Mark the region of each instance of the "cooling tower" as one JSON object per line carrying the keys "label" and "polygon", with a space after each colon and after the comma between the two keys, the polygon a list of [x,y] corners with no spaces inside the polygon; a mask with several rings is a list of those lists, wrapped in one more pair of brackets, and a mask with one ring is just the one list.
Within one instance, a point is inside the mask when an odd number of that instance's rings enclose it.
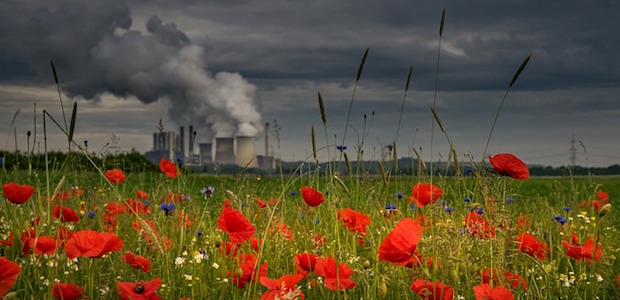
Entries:
{"label": "cooling tower", "polygon": [[237,136],[236,141],[237,145],[236,152],[236,164],[243,167],[247,166],[248,167],[253,167],[258,168],[258,162],[256,157],[255,146],[255,136]]}
{"label": "cooling tower", "polygon": [[186,157],[185,150],[185,145],[184,130],[184,126],[180,126],[180,132],[179,130],[180,135],[179,140],[180,147],[179,151],[181,152],[181,159],[185,160],[185,155]]}
{"label": "cooling tower", "polygon": [[235,164],[234,147],[234,137],[222,137],[220,138],[216,138],[215,162],[222,164]]}
{"label": "cooling tower", "polygon": [[199,151],[201,164],[204,165],[213,162],[212,156],[212,152],[213,144],[211,143],[199,143]]}

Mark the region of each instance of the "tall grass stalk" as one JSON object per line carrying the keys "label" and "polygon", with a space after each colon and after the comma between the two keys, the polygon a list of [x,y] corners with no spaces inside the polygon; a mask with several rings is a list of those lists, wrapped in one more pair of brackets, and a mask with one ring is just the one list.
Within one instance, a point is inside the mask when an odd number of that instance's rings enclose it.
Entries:
{"label": "tall grass stalk", "polygon": [[[341,144],[343,146],[345,145],[347,130],[349,126],[350,118],[352,110],[356,92],[361,76],[365,63],[367,56],[369,52],[369,48],[368,47],[365,51],[358,68],[356,79],[353,90],[348,110],[347,117],[345,124],[344,131]],[[342,158],[342,151],[340,155],[339,162]]]}
{"label": "tall grass stalk", "polygon": [[499,115],[502,109],[508,94],[511,89],[521,73],[530,60],[531,55],[528,55],[523,61],[513,76],[506,90],[502,99],[499,107],[495,115],[487,140],[483,153],[482,158],[482,162],[484,162],[494,129],[496,125]]}

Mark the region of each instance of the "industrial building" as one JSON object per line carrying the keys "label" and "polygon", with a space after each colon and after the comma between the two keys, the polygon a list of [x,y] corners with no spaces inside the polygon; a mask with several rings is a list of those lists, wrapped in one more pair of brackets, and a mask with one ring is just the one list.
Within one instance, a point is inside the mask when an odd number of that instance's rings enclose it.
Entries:
{"label": "industrial building", "polygon": [[[193,125],[189,125],[187,135],[184,134],[185,127],[181,125],[179,133],[171,132],[159,132],[153,133],[153,149],[145,153],[148,159],[154,163],[158,163],[162,157],[167,159],[180,161],[187,165],[200,166],[233,164],[242,167],[268,169],[273,169],[274,160],[272,155],[269,155],[268,134],[268,129],[265,133],[265,155],[261,155],[257,156],[255,147],[256,137],[252,136],[218,137],[214,139],[209,139],[205,142],[196,143],[196,139],[200,139],[200,133],[194,131]],[[196,153],[195,145],[199,146]],[[266,128],[267,130],[269,125],[267,122]],[[185,148],[186,143],[188,147]]]}

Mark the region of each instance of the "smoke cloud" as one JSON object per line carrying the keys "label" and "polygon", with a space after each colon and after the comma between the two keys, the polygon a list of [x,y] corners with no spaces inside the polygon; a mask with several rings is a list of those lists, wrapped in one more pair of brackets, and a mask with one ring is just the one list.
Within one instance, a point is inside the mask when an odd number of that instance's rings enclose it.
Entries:
{"label": "smoke cloud", "polygon": [[[236,133],[258,135],[262,129],[261,117],[256,101],[256,88],[238,73],[220,72],[213,74],[207,70],[205,48],[191,42],[188,36],[173,23],[166,23],[156,16],[150,17],[146,23],[146,33],[132,29],[131,13],[126,3],[120,0],[108,0],[86,3],[82,1],[60,3],[53,8],[42,8],[31,2],[9,1],[0,4],[0,19],[9,20],[0,30],[0,62],[17,61],[13,65],[17,68],[30,70],[28,76],[39,76],[40,80],[50,80],[49,59],[54,60],[63,89],[72,97],[77,96],[95,100],[101,95],[107,93],[123,97],[134,96],[146,104],[161,100],[170,102],[168,117],[178,125],[194,124],[201,136],[232,136]],[[14,16],[33,15],[30,19],[19,19]],[[11,38],[16,35],[29,36],[25,39]],[[9,42],[20,41],[18,45]]]}

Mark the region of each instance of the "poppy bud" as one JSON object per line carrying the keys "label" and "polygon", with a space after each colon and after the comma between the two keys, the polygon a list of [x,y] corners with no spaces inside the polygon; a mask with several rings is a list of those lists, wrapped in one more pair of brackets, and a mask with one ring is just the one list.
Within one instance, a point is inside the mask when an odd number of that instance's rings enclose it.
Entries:
{"label": "poppy bud", "polygon": [[17,297],[17,293],[13,291],[14,292],[10,292],[6,294],[5,295],[2,299],[4,300],[5,299],[18,299]]}
{"label": "poppy bud", "polygon": [[236,273],[238,277],[242,277],[243,275],[243,269],[240,267],[239,266],[236,270]]}
{"label": "poppy bud", "polygon": [[367,259],[363,264],[364,268],[369,268],[370,267],[370,263]]}
{"label": "poppy bud", "polygon": [[385,281],[386,280],[382,280],[379,284],[378,289],[381,296],[381,297],[385,297],[387,293],[387,285]]}
{"label": "poppy bud", "polygon": [[609,203],[608,203],[604,205],[599,209],[599,217],[602,217],[606,215],[611,211],[612,205]]}

